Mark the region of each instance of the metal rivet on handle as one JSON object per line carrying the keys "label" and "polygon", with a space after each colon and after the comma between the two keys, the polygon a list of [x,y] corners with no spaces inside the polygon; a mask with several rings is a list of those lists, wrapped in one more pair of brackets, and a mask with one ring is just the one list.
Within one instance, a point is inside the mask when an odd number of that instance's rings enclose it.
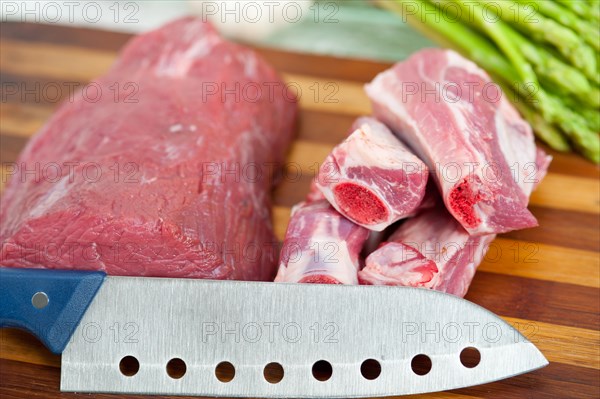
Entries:
{"label": "metal rivet on handle", "polygon": [[49,299],[46,293],[44,292],[36,292],[32,297],[31,301],[33,306],[37,309],[41,309],[45,308],[48,304],[49,303]]}

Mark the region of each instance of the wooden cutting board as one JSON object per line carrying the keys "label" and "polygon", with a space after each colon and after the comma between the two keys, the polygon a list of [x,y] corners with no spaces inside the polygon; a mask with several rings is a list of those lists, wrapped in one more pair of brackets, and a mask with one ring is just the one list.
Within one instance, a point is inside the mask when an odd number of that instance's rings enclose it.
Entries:
{"label": "wooden cutting board", "polygon": [[[600,201],[599,168],[574,155],[550,153],[555,157],[548,175],[532,197],[530,208],[539,221],[540,227],[502,235],[496,240],[474,279],[467,298],[501,316],[534,342],[551,362],[548,367],[531,373],[495,383],[438,394],[415,396],[422,398],[548,398],[563,397],[600,398]],[[14,162],[30,136],[42,126],[62,99],[68,98],[68,85],[84,83],[106,71],[114,59],[117,51],[131,36],[124,34],[55,26],[3,22],[0,50],[2,100],[0,114],[0,158],[4,171],[6,163]],[[361,86],[390,65],[373,62],[339,59],[264,49],[257,50],[302,91],[300,118],[297,137],[288,156],[289,173],[274,193],[274,222],[279,239],[283,237],[289,216],[290,207],[304,198],[316,165],[323,161],[329,150],[343,139],[355,116],[370,113],[370,107]],[[129,396],[68,394],[59,392],[60,357],[52,354],[31,336],[17,330],[0,331],[0,398],[90,398],[137,397]]]}

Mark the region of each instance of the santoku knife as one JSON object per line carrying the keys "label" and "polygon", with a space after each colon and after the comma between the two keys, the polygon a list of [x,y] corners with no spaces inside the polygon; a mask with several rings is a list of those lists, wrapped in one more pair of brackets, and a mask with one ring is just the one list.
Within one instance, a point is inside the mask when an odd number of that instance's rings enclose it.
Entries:
{"label": "santoku knife", "polygon": [[[412,288],[243,282],[158,278],[111,277],[100,272],[0,268],[0,325],[24,328],[33,333],[53,352],[62,353],[61,386],[62,391],[281,398],[288,397],[318,398],[365,397],[422,393],[452,389],[486,383],[534,370],[549,364],[538,349],[514,328],[487,310],[460,298],[434,291]],[[281,372],[275,380],[265,378],[265,366],[274,364]],[[479,363],[463,365],[466,350],[479,355]],[[227,379],[219,374],[219,368],[226,365],[231,369]],[[179,362],[179,375],[173,375],[168,367]],[[125,369],[126,361],[134,364],[134,370]],[[372,371],[365,375],[367,363]]]}

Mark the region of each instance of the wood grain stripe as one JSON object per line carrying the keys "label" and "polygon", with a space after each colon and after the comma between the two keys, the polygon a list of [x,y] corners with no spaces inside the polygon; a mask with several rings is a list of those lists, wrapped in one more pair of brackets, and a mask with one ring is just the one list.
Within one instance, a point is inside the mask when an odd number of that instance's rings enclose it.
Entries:
{"label": "wood grain stripe", "polygon": [[[2,37],[6,39],[13,39],[25,42],[34,42],[61,45],[67,45],[97,50],[116,51],[122,47],[132,36],[131,34],[119,32],[113,32],[105,30],[98,30],[73,26],[68,26],[54,24],[32,23],[24,23],[9,21],[3,21],[2,32]],[[101,36],[102,40],[98,39]]]}
{"label": "wood grain stripe", "polygon": [[18,103],[3,103],[0,107],[0,126],[4,135],[27,139],[40,129],[52,114],[53,108],[36,105],[34,106],[28,104]]}
{"label": "wood grain stripe", "polygon": [[600,358],[598,350],[600,346],[600,332],[598,331],[573,327],[567,327],[550,323],[534,322],[527,320],[506,317],[502,318],[514,327],[529,340],[538,347],[549,361],[581,367],[596,369],[600,369]]}
{"label": "wood grain stripe", "polygon": [[553,159],[550,167],[550,171],[568,175],[593,178],[597,181],[600,179],[600,165],[595,165],[581,157],[571,153],[560,153],[552,150],[542,143],[538,141],[537,144],[545,150],[548,154],[552,155]]}
{"label": "wood grain stripe", "polygon": [[5,72],[22,75],[40,77],[48,79],[56,79],[69,82],[74,82],[88,81],[105,73],[114,61],[116,53],[112,51],[97,51],[67,46],[59,46],[46,44],[32,43],[2,39],[0,43],[0,69]]}
{"label": "wood grain stripe", "polygon": [[575,249],[539,243],[515,241],[500,237],[493,242],[486,257],[477,270],[482,271],[528,278],[572,284],[596,288],[600,288],[600,258],[596,252]]}
{"label": "wood grain stripe", "polygon": [[[11,105],[15,108],[17,105],[38,106],[42,106],[48,109],[53,109],[62,102],[68,99],[70,95],[77,87],[67,85],[68,82],[61,80],[41,77],[21,76],[2,70],[0,77],[0,82],[2,90],[2,95],[1,99],[2,105]],[[87,82],[87,81],[77,82],[79,88]]]}
{"label": "wood grain stripe", "polygon": [[550,363],[550,365],[538,371],[489,384],[462,389],[453,392],[489,399],[525,398],[530,399],[553,399],[560,398],[597,399],[600,394],[600,389],[597,384],[598,378],[598,370],[588,369],[557,363]]}
{"label": "wood grain stripe", "polygon": [[23,138],[10,135],[5,135],[0,130],[0,163],[4,164],[5,163],[15,162],[17,159],[20,152],[23,149],[25,142]]}
{"label": "wood grain stripe", "polygon": [[2,328],[0,331],[0,358],[40,365],[56,367],[60,367],[60,356],[52,353],[34,336],[21,330],[10,328]]}
{"label": "wood grain stripe", "polygon": [[548,281],[496,273],[480,271],[475,276],[465,298],[500,315],[539,322],[557,324],[564,326],[596,330],[600,330],[600,312],[599,289],[564,283]]}
{"label": "wood grain stripe", "polygon": [[524,241],[533,242],[540,242],[553,245],[568,247],[598,252],[600,251],[600,218],[596,215],[581,212],[558,210],[536,205],[530,205],[529,209],[538,220],[539,226],[535,228],[509,232],[503,235],[503,237]]}
{"label": "wood grain stripe", "polygon": [[[105,73],[113,63],[116,53],[104,51],[96,51],[66,46],[57,46],[49,44],[27,43],[19,42],[5,39],[1,41],[2,51],[0,55],[0,69],[5,72],[28,76],[43,77],[49,80],[55,79],[72,84],[90,80]],[[362,84],[338,79],[326,79],[295,74],[286,73],[282,75],[292,91],[298,92],[301,108],[355,115],[366,114],[370,113],[370,104],[362,88]]]}
{"label": "wood grain stripe", "polygon": [[[327,78],[353,80],[364,82],[371,80],[378,73],[389,68],[391,64],[368,60],[351,59],[292,52],[283,50],[257,47],[256,51],[269,61],[278,70],[301,74],[305,74]],[[73,46],[96,50],[117,52],[132,36],[125,33],[101,31],[103,40],[97,40],[99,32],[93,29],[52,25],[6,23],[3,27],[3,38],[36,43]]]}
{"label": "wood grain stripe", "polygon": [[600,213],[600,182],[597,180],[551,173],[549,173],[542,182],[532,194],[530,200],[530,204],[541,205],[557,209],[574,210],[583,212]]}

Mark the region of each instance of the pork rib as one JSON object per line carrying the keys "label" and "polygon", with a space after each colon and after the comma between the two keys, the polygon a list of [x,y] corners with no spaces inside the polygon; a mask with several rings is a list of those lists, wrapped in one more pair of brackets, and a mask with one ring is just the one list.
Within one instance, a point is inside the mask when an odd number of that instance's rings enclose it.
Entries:
{"label": "pork rib", "polygon": [[359,279],[362,284],[381,285],[396,285],[428,288],[460,296],[465,295],[477,268],[485,255],[490,244],[495,238],[494,234],[472,236],[451,216],[440,201],[436,207],[427,209],[405,222],[375,251],[367,257],[365,268],[359,272]]}
{"label": "pork rib", "polygon": [[[211,26],[200,19],[185,18],[135,38],[128,44],[111,70],[94,83],[105,94],[96,102],[85,101],[80,95],[74,102],[64,104],[28,144],[16,165],[31,170],[37,165],[59,164],[63,173],[54,181],[14,175],[6,189],[0,214],[1,261],[4,266],[103,270],[110,274],[252,280],[271,280],[276,272],[277,246],[270,222],[270,190],[272,181],[264,172],[260,178],[243,174],[247,166],[272,168],[273,163],[281,163],[292,135],[296,104],[273,69],[251,50],[223,40]],[[137,87],[136,102],[123,100],[132,93],[123,89],[116,100],[110,87],[116,82],[122,87],[129,81]],[[101,172],[99,179],[95,174],[85,173],[85,169]],[[69,171],[65,163],[75,165]]]}
{"label": "pork rib", "polygon": [[412,214],[422,201],[428,177],[428,167],[399,141],[385,125],[370,117],[363,117],[356,120],[351,128],[352,132],[343,142],[336,146],[321,166],[315,181],[317,186],[336,210],[355,223],[374,231],[381,231],[393,223]]}
{"label": "pork rib", "polygon": [[274,282],[314,283],[331,284],[358,284],[357,274],[359,266],[359,254],[368,235],[368,230],[351,222],[335,211],[326,200],[318,200],[313,202],[297,204],[292,210],[292,214],[286,233],[281,253],[279,271]]}
{"label": "pork rib", "polygon": [[372,102],[375,116],[389,126],[400,139],[410,146],[432,171],[447,208],[470,234],[492,234],[536,226],[537,221],[527,208],[529,194],[546,171],[550,158],[536,149],[531,128],[520,116],[487,74],[473,63],[450,50],[429,49],[421,51],[377,76],[365,89]]}

